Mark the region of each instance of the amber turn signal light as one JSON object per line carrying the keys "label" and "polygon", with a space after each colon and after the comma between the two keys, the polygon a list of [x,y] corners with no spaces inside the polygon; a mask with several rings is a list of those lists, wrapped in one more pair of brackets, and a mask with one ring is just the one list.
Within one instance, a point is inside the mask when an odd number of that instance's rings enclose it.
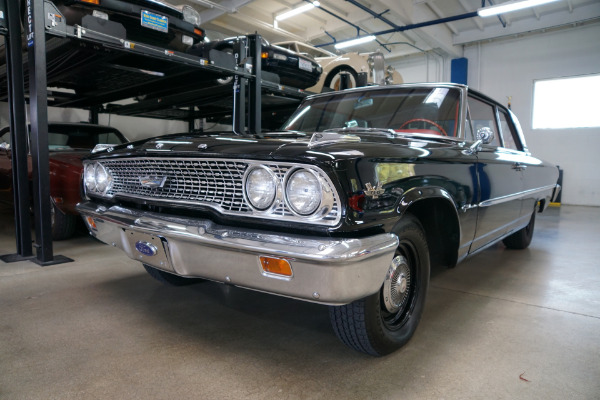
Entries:
{"label": "amber turn signal light", "polygon": [[91,4],[98,5],[100,4],[100,0],[79,0],[82,2]]}
{"label": "amber turn signal light", "polygon": [[280,275],[286,277],[290,277],[293,275],[291,265],[288,260],[270,257],[264,256],[259,256],[260,262],[262,268],[265,273],[272,274]]}
{"label": "amber turn signal light", "polygon": [[93,219],[93,218],[88,216],[87,218],[86,216],[86,221],[89,227],[94,228],[92,229],[97,229],[97,227]]}
{"label": "amber turn signal light", "polygon": [[261,58],[265,59],[268,58],[268,54],[269,56],[268,52],[261,52]]}

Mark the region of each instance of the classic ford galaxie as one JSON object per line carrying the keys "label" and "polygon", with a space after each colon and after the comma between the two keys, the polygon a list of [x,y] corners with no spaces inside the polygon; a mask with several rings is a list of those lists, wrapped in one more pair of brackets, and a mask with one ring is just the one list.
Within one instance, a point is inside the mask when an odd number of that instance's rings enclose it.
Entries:
{"label": "classic ford galaxie", "polygon": [[93,236],[125,251],[130,258],[141,261],[152,277],[170,284],[186,284],[201,278],[331,306],[330,317],[336,334],[347,346],[372,355],[385,355],[405,344],[415,331],[422,314],[432,265],[455,266],[460,260],[501,240],[507,248],[521,249],[530,245],[536,213],[544,210],[557,190],[558,168],[533,157],[527,149],[519,123],[510,110],[478,92],[456,84],[415,84],[354,89],[308,97],[279,132],[251,135],[216,134],[168,136],[116,147],[100,152],[85,161],[84,183],[86,200],[77,206]]}

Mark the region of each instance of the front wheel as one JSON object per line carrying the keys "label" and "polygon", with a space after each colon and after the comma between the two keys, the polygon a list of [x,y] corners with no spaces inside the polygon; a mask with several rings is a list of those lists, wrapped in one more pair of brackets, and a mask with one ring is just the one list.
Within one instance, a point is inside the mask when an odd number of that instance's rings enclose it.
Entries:
{"label": "front wheel", "polygon": [[355,350],[376,356],[382,356],[397,350],[409,341],[416,329],[423,311],[429,281],[430,265],[429,253],[424,231],[418,219],[411,215],[404,215],[394,230],[400,241],[382,287],[377,293],[343,306],[330,306],[330,317],[335,333],[342,342]]}
{"label": "front wheel", "polygon": [[[324,82],[324,86],[334,90],[348,89],[357,87],[358,76],[356,72],[352,69],[347,67],[341,67],[335,72],[329,75]],[[347,87],[342,87],[342,79],[346,78],[346,83]],[[343,74],[345,77],[343,78]]]}
{"label": "front wheel", "polygon": [[52,239],[57,241],[60,240],[64,240],[70,238],[75,232],[77,217],[74,215],[65,213],[56,206],[52,200],[51,202],[51,219],[52,235]]}

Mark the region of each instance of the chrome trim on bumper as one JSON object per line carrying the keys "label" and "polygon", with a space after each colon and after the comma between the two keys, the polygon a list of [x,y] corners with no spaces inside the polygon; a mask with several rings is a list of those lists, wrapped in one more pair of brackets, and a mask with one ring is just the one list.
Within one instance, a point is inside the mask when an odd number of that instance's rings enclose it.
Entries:
{"label": "chrome trim on bumper", "polygon": [[[88,201],[77,205],[77,210],[85,217],[93,218],[96,228],[89,227],[91,234],[100,240],[123,250],[131,258],[175,274],[188,277],[198,277],[279,295],[326,304],[346,304],[376,292],[381,288],[398,243],[398,238],[392,234],[381,234],[361,239],[317,238],[299,235],[277,234],[259,230],[220,226],[209,220],[173,217],[115,206],[107,208]],[[263,273],[258,259],[260,255],[287,259],[291,264],[294,276],[289,280],[277,279]],[[139,241],[160,249],[157,255],[143,254],[135,248]]]}
{"label": "chrome trim on bumper", "polygon": [[562,189],[561,185],[557,183],[555,186],[551,199],[551,202],[556,202],[557,199]]}

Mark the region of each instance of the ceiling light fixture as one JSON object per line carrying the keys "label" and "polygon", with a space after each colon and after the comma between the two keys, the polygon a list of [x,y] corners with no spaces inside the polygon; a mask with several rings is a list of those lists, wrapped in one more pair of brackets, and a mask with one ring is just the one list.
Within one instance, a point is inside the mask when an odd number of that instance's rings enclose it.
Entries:
{"label": "ceiling light fixture", "polygon": [[513,0],[504,3],[478,9],[477,12],[480,17],[487,17],[505,13],[507,13],[527,8],[529,8],[557,1],[559,0]]}
{"label": "ceiling light fixture", "polygon": [[365,36],[350,40],[337,43],[333,46],[337,49],[340,49],[348,47],[366,43],[376,40],[376,36],[372,35],[369,36]]}
{"label": "ceiling light fixture", "polygon": [[310,10],[316,7],[320,6],[320,5],[319,1],[315,1],[311,3],[308,3],[299,7],[286,12],[279,15],[275,16],[275,21],[280,21]]}

